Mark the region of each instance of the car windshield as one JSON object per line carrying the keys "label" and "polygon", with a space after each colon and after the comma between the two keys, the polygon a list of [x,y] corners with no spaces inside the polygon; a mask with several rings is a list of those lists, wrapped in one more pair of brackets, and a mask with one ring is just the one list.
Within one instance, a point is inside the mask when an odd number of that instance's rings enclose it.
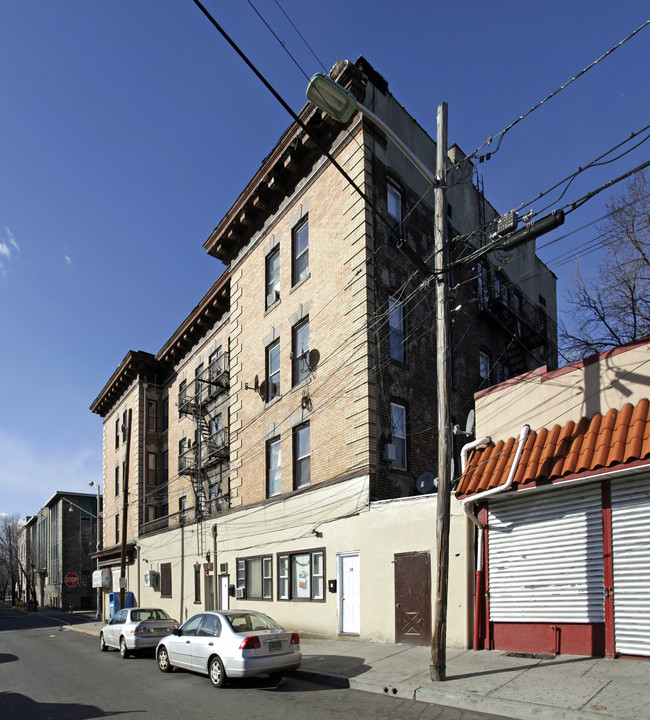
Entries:
{"label": "car windshield", "polygon": [[234,613],[226,615],[226,617],[233,630],[238,633],[242,633],[254,631],[267,630],[282,630],[283,628],[268,616],[258,613],[251,612],[247,613]]}
{"label": "car windshield", "polygon": [[170,618],[164,610],[156,609],[139,609],[131,612],[131,620],[134,622],[139,622],[151,620],[169,620]]}

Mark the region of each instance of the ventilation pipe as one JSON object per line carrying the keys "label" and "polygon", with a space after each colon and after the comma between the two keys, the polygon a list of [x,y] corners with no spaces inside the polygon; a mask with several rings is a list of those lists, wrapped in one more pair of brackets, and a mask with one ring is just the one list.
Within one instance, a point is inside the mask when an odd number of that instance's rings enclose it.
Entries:
{"label": "ventilation pipe", "polygon": [[[530,431],[530,425],[524,425],[521,430],[516,453],[509,475],[505,483],[467,498],[462,501],[463,511],[476,526],[478,530],[478,538],[476,556],[475,586],[474,631],[473,648],[477,650],[479,642],[479,633],[481,618],[481,612],[484,583],[483,548],[485,528],[473,512],[469,508],[469,503],[473,504],[487,497],[504,492],[511,487],[518,468],[522,452]],[[461,469],[463,474],[465,473],[468,455],[471,450],[482,445],[486,445],[492,440],[486,437],[463,446],[461,453]]]}

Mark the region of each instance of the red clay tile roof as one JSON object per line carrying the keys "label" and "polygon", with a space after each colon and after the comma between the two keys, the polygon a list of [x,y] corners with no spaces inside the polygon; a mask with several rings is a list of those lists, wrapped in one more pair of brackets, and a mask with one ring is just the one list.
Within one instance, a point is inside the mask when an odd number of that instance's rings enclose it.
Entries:
{"label": "red clay tile roof", "polygon": [[[583,417],[576,423],[569,421],[562,427],[555,425],[551,429],[543,428],[537,432],[531,431],[525,443],[513,485],[562,479],[579,473],[606,468],[650,458],[650,400],[642,399],[635,407],[629,403],[619,410],[611,409],[603,416],[599,413],[590,419]],[[506,481],[516,454],[518,439],[512,437],[506,441],[500,441],[485,448],[474,450],[470,457],[465,474],[461,479],[455,494],[462,496],[474,494],[502,485]]]}

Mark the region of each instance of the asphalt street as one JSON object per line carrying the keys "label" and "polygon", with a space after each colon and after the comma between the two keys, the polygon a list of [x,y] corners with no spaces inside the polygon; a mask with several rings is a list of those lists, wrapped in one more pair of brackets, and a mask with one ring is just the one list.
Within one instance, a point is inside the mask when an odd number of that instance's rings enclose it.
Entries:
{"label": "asphalt street", "polygon": [[154,718],[161,720],[176,718],[213,718],[217,709],[220,717],[245,717],[250,720],[303,720],[308,717],[312,720],[347,718],[376,718],[488,720],[494,716],[322,685],[288,676],[276,686],[265,678],[236,681],[219,690],[213,689],[207,677],[178,670],[167,676],[159,672],[152,655],[123,660],[117,652],[100,653],[96,637],[63,629],[71,620],[42,613],[30,615],[2,612],[0,618],[0,717],[35,720],[80,720],[88,718],[118,717],[122,720]]}

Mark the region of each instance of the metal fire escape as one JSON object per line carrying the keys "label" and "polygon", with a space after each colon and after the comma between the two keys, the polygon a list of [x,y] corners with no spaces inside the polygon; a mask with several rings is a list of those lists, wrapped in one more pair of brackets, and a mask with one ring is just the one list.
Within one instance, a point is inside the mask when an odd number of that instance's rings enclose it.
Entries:
{"label": "metal fire escape", "polygon": [[228,482],[229,456],[229,429],[221,423],[222,414],[218,411],[228,397],[229,383],[229,359],[227,353],[221,353],[194,379],[189,388],[180,388],[178,404],[180,413],[193,417],[195,428],[194,442],[179,454],[179,474],[190,477],[195,494],[196,501],[195,510],[197,519],[215,514],[228,506],[229,493]]}

